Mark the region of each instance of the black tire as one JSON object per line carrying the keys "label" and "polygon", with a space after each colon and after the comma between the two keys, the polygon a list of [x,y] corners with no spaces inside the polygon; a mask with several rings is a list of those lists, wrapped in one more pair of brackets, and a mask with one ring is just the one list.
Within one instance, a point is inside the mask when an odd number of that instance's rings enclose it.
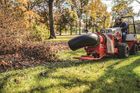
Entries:
{"label": "black tire", "polygon": [[124,43],[122,43],[118,45],[118,57],[121,58],[127,58],[129,55],[129,49],[128,44]]}
{"label": "black tire", "polygon": [[137,54],[138,52],[138,45],[136,44],[134,44],[130,51],[130,54],[133,55]]}
{"label": "black tire", "polygon": [[75,51],[75,50],[88,46],[93,46],[93,47],[99,44],[99,36],[96,34],[91,33],[93,34],[88,34],[79,36],[74,38],[69,41],[68,40],[68,44],[71,50]]}

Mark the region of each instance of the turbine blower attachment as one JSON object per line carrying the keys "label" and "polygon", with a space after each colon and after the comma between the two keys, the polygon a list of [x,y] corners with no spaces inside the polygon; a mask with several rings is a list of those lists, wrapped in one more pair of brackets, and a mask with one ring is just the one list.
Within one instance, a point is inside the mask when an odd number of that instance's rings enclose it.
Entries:
{"label": "turbine blower attachment", "polygon": [[68,41],[68,46],[69,44],[70,49],[74,51],[87,46],[91,46],[94,47],[98,45],[100,40],[99,41],[99,36],[98,35],[94,33],[89,33],[91,34],[87,34],[79,36],[78,36]]}

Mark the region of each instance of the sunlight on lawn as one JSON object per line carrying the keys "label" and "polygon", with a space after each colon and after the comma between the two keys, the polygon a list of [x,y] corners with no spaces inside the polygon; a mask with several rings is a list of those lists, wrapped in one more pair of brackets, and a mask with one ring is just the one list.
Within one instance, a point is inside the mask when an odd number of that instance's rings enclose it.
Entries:
{"label": "sunlight on lawn", "polygon": [[46,40],[49,42],[53,42],[57,41],[58,42],[63,42],[61,41],[66,42],[72,38],[77,36],[79,35],[71,35],[69,36],[65,35],[63,36],[57,36],[57,38],[56,39]]}
{"label": "sunlight on lawn", "polygon": [[138,75],[140,78],[140,66],[137,67],[133,69],[134,73]]}
{"label": "sunlight on lawn", "polygon": [[70,60],[74,60],[74,57],[80,57],[82,55],[86,55],[85,51],[83,50],[85,49],[79,49],[81,50],[74,51],[70,50],[60,51],[58,54],[59,58],[61,59]]}
{"label": "sunlight on lawn", "polygon": [[[103,60],[95,62],[65,62],[49,63],[45,65],[47,66],[39,66],[34,68],[30,68],[26,69],[1,73],[0,78],[0,85],[1,83],[0,92],[3,93],[17,93],[21,92],[30,93],[30,92],[35,93],[64,93],[90,93],[88,92],[97,93],[109,93],[107,92],[116,93],[120,93],[121,90],[125,93],[132,92],[138,93],[138,91],[140,91],[139,87],[136,82],[140,79],[140,77],[138,77],[139,73],[139,64],[140,66],[138,54],[138,56],[134,57],[133,56],[127,59],[122,59],[118,60],[117,58],[116,60],[109,58],[107,58]],[[134,72],[138,73],[137,74],[136,76]],[[134,60],[129,60],[132,59]]]}

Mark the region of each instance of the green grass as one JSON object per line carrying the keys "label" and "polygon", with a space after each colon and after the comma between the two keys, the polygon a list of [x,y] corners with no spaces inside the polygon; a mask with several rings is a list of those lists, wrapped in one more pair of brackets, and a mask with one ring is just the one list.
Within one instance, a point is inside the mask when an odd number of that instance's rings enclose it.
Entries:
{"label": "green grass", "polygon": [[[130,56],[130,57],[125,59],[109,58],[105,58],[101,60],[97,61],[83,61],[83,62],[73,59],[73,57],[77,57],[85,54],[85,52],[81,49],[82,50],[74,51],[62,51],[58,53],[59,58],[65,60],[65,62],[57,62],[47,63],[43,65],[38,66],[19,70],[14,70],[1,73],[0,74],[0,93],[140,93],[140,53],[134,56]],[[74,36],[58,36],[57,39],[51,40],[48,41],[52,42],[54,41],[59,42],[66,42],[71,38]]]}
{"label": "green grass", "polygon": [[83,54],[83,50],[80,50],[75,52],[69,51],[62,51],[62,52],[58,54],[62,56],[60,58],[68,60],[65,62],[46,63],[45,65],[30,68],[5,72],[0,74],[0,93],[140,93],[140,52],[138,55],[134,56],[130,56],[130,57],[126,59],[108,58],[98,61],[84,61],[82,62],[71,59],[75,56],[79,56]]}
{"label": "green grass", "polygon": [[74,62],[74,57],[80,57],[82,55],[86,55],[86,52],[85,54],[84,49],[79,49],[81,50],[73,51],[70,50],[66,51],[60,51],[58,54],[59,58],[63,60],[63,59],[66,60],[73,60]]}
{"label": "green grass", "polygon": [[57,36],[57,38],[55,39],[51,39],[46,41],[53,42],[66,42],[72,38],[76,36],[77,35],[66,35],[62,36]]}

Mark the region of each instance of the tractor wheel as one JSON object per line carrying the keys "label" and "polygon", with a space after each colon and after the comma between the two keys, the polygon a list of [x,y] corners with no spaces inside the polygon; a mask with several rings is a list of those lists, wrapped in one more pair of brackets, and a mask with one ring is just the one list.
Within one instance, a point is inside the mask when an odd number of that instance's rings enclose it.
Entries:
{"label": "tractor wheel", "polygon": [[134,44],[131,50],[130,49],[130,54],[133,55],[137,54],[138,50],[138,48],[137,44]]}
{"label": "tractor wheel", "polygon": [[120,45],[119,43],[118,50],[118,57],[121,58],[125,58],[129,56],[129,48],[127,44],[125,43],[121,43]]}

